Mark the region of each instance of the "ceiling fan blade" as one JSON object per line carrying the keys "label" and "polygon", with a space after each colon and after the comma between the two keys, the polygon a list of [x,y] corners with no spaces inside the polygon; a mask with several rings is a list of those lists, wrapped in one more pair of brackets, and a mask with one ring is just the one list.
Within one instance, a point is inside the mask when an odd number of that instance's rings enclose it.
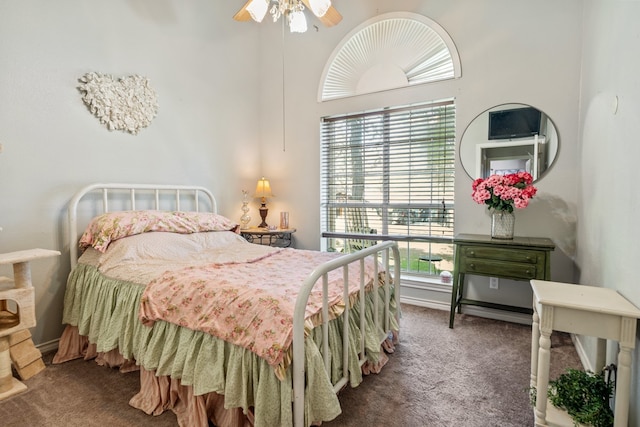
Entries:
{"label": "ceiling fan blade", "polygon": [[[342,15],[332,6],[331,6],[324,15],[318,18],[325,26],[330,27],[338,24],[342,19]],[[311,11],[310,3],[309,0],[301,0],[307,9]]]}
{"label": "ceiling fan blade", "polygon": [[332,5],[325,14],[325,15],[318,18],[325,26],[330,27],[337,25],[343,18],[341,14],[340,14]]}
{"label": "ceiling fan blade", "polygon": [[251,20],[251,16],[249,12],[247,10],[248,5],[250,4],[252,0],[248,0],[245,4],[233,17],[234,20],[244,22]]}

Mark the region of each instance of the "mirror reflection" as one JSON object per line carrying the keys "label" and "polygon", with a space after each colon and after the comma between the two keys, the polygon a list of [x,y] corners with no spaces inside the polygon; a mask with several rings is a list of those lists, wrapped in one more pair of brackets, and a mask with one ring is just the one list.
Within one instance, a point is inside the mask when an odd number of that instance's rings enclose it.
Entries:
{"label": "mirror reflection", "polygon": [[558,135],[555,126],[545,113],[530,105],[513,103],[500,105],[485,111],[479,115],[469,124],[462,137],[459,150],[462,165],[467,173],[472,179],[485,178],[493,174],[501,175],[523,171],[529,172],[535,180],[540,179],[550,167],[555,159],[558,151]]}

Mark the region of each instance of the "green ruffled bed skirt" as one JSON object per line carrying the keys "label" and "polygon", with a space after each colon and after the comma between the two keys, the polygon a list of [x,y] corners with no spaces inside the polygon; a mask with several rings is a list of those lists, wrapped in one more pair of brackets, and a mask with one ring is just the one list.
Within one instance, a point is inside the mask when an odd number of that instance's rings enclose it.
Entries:
{"label": "green ruffled bed skirt", "polygon": [[[148,371],[155,371],[157,376],[169,376],[192,388],[195,396],[213,392],[223,395],[225,408],[242,408],[244,412],[253,411],[256,426],[292,426],[292,384],[291,367],[287,368],[285,380],[281,381],[277,378],[272,367],[252,352],[199,331],[194,331],[161,321],[147,328],[138,320],[138,309],[144,286],[102,276],[94,266],[79,263],[69,276],[64,303],[63,323],[77,327],[79,334],[87,337],[90,343],[95,344],[98,352],[118,351],[125,359],[133,360]],[[329,421],[341,413],[340,406],[332,385],[342,377],[342,318],[330,321],[329,338],[331,349],[330,379],[326,375],[321,352],[322,344],[322,328],[316,328],[305,346],[306,362],[305,418],[307,426],[312,421]],[[373,297],[370,292],[367,297],[365,343],[368,353],[368,365],[374,372],[386,359],[380,345],[380,338],[385,332],[373,327]],[[349,380],[353,388],[362,382],[362,372],[358,362],[359,342],[362,332],[360,328],[360,311],[357,305],[350,310],[349,325],[351,341],[350,349]],[[390,310],[391,330],[398,332],[396,317],[398,308],[392,290]],[[384,289],[380,288],[379,317],[383,318]]]}

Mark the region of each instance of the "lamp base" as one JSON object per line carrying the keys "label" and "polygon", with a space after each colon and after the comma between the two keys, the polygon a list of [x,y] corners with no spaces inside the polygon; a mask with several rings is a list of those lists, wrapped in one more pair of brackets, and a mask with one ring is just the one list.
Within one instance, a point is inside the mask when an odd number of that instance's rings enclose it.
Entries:
{"label": "lamp base", "polygon": [[266,218],[268,213],[268,209],[264,203],[263,203],[259,209],[260,216],[262,220],[262,221],[258,226],[258,228],[268,228],[268,224],[266,222]]}

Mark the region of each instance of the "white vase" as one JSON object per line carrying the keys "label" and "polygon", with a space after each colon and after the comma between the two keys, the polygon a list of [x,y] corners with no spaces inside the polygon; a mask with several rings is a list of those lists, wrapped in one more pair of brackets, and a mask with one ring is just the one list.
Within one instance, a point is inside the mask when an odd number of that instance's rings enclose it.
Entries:
{"label": "white vase", "polygon": [[495,239],[503,239],[508,240],[513,239],[514,234],[515,216],[514,214],[504,210],[500,210],[496,211],[492,211],[491,222],[491,237]]}

